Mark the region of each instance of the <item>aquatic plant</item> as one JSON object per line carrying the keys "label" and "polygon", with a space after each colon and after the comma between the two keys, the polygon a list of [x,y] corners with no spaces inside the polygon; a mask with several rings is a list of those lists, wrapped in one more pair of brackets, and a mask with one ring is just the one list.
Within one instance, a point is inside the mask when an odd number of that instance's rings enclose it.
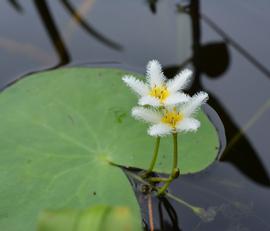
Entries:
{"label": "aquatic plant", "polygon": [[[132,108],[137,102],[137,98],[131,93],[122,80],[122,76],[131,75],[142,80],[143,76],[118,69],[106,68],[63,68],[55,70],[32,74],[23,78],[0,93],[0,138],[0,181],[2,186],[0,190],[0,198],[3,217],[0,221],[0,227],[4,230],[34,230],[38,214],[45,209],[55,210],[69,208],[84,209],[99,205],[127,207],[131,214],[133,230],[141,230],[142,217],[139,205],[132,187],[124,172],[122,167],[134,167],[146,170],[151,162],[151,154],[153,137],[146,134],[147,124],[139,123],[129,115]],[[182,136],[178,154],[180,161],[177,165],[182,174],[195,173],[204,169],[215,160],[219,143],[216,130],[203,111],[199,110],[196,118],[201,122],[201,126],[196,133],[187,133]],[[162,142],[153,172],[171,174],[172,157],[168,154],[172,151],[171,139],[162,136]],[[139,107],[151,108],[143,105]],[[151,180],[148,176],[145,180]]]}
{"label": "aquatic plant", "polygon": [[132,116],[137,119],[151,124],[148,130],[148,135],[157,137],[156,144],[153,154],[152,160],[146,173],[144,173],[143,177],[147,178],[155,166],[159,149],[160,137],[166,136],[172,134],[173,138],[173,165],[169,178],[155,178],[151,177],[150,180],[156,182],[160,181],[165,182],[164,186],[158,191],[158,195],[163,195],[169,186],[170,182],[179,175],[178,162],[178,147],[177,134],[181,132],[187,132],[189,131],[196,132],[200,126],[200,122],[192,116],[208,99],[208,94],[204,92],[200,92],[191,97],[179,91],[186,87],[191,77],[192,72],[188,69],[184,70],[179,74],[175,76],[172,80],[167,80],[162,71],[161,66],[157,60],[151,60],[147,66],[147,73],[146,77],[148,85],[132,76],[124,76],[123,81],[134,91],[139,94],[140,98],[138,103],[144,106],[134,107],[132,110]]}

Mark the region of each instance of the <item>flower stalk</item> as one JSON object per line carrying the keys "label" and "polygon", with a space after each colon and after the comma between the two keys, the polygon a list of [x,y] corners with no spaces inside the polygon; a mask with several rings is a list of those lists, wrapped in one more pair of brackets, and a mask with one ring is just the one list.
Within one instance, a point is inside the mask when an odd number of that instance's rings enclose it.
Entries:
{"label": "flower stalk", "polygon": [[156,140],[156,142],[152,158],[149,168],[142,176],[144,178],[148,177],[150,173],[152,173],[153,170],[157,160],[159,150],[160,142],[160,137],[157,137]]}
{"label": "flower stalk", "polygon": [[160,188],[157,194],[160,196],[164,195],[170,184],[175,178],[179,176],[178,162],[178,146],[177,137],[177,133],[173,133],[173,144],[174,148],[173,155],[173,164],[171,174],[168,179],[166,183]]}

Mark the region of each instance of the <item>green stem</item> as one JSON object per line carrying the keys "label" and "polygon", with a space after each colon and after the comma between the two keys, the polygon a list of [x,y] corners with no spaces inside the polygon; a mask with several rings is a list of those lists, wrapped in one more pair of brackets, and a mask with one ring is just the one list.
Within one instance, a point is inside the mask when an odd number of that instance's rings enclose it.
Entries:
{"label": "green stem", "polygon": [[178,150],[177,137],[177,133],[173,133],[173,143],[174,147],[173,156],[173,164],[171,174],[168,180],[164,185],[163,188],[162,186],[158,192],[158,196],[164,195],[170,184],[179,174],[179,171],[177,167],[178,165]]}
{"label": "green stem", "polygon": [[156,177],[149,177],[147,180],[150,182],[166,182],[170,179],[169,178],[157,177]]}
{"label": "green stem", "polygon": [[156,140],[156,142],[154,150],[152,159],[150,165],[149,169],[145,172],[143,176],[144,178],[148,176],[153,170],[157,160],[158,154],[160,143],[160,137],[157,137]]}
{"label": "green stem", "polygon": [[173,133],[173,139],[174,147],[173,162],[173,168],[172,172],[173,174],[176,168],[177,170],[178,162],[178,150],[177,137],[177,133]]}

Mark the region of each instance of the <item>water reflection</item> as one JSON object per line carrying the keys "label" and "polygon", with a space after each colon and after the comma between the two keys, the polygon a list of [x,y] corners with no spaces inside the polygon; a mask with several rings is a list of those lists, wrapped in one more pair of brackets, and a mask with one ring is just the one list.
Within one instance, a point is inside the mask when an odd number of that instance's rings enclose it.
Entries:
{"label": "water reflection", "polygon": [[[197,174],[187,175],[181,177],[174,181],[170,188],[170,193],[178,196],[175,197],[183,200],[187,203],[207,209],[207,211],[216,215],[211,219],[203,219],[192,211],[190,208],[182,204],[170,197],[166,199],[159,199],[153,195],[152,200],[153,216],[155,230],[198,230],[202,231],[231,230],[261,230],[263,231],[270,230],[270,226],[268,223],[270,216],[267,211],[270,205],[268,198],[268,189],[252,184],[232,166],[226,163],[217,163],[207,169]],[[146,206],[149,197],[140,190],[143,186],[141,182],[136,180],[128,173],[130,180],[131,180],[143,210],[144,221],[147,224],[145,228],[149,228],[149,210]]]}
{"label": "water reflection", "polygon": [[[201,74],[205,73],[212,78],[219,78],[222,73],[226,71],[230,64],[228,49],[226,43],[221,43],[202,45],[201,42],[200,13],[200,4],[199,0],[192,0],[188,12],[192,19],[193,45],[193,56],[191,60],[195,68],[194,76],[194,80],[190,89],[191,93],[199,92],[203,87],[201,83]],[[267,172],[258,156],[258,155],[246,136],[243,133],[241,137],[231,148],[225,150],[220,160],[222,160],[231,162],[245,174],[258,183],[268,186],[270,186],[270,180]],[[224,124],[228,143],[237,135],[240,129],[234,122],[229,113],[225,109],[221,102],[212,94],[208,91],[210,96],[209,100],[209,104],[212,105],[221,117]],[[171,66],[165,69],[166,76],[174,76],[182,67],[182,63],[178,66]]]}
{"label": "water reflection", "polygon": [[57,28],[54,21],[50,11],[48,7],[47,2],[46,0],[35,0],[34,3],[38,12],[39,17],[40,17],[45,29],[46,29],[48,34],[51,41],[54,46],[55,50],[57,52],[59,59],[59,63],[54,67],[58,67],[63,65],[69,63],[70,59],[70,57],[69,53]]}
{"label": "water reflection", "polygon": [[15,9],[17,12],[22,13],[23,11],[23,9],[19,2],[16,0],[8,0],[8,1],[13,9]]}
{"label": "water reflection", "polygon": [[[158,209],[160,224],[160,228],[159,230],[177,231],[181,231],[181,229],[179,227],[180,224],[179,219],[177,213],[174,208],[171,204],[167,198],[160,198],[158,202]],[[169,219],[169,221],[164,217],[167,217],[163,215],[165,211]]]}
{"label": "water reflection", "polygon": [[[216,26],[214,27],[224,37],[225,42],[220,42],[201,45],[201,31],[200,20],[202,16],[200,13],[200,4],[199,0],[193,0],[188,4],[182,0],[177,6],[179,11],[188,13],[191,17],[193,38],[193,56],[177,66],[166,66],[165,71],[166,75],[173,77],[177,73],[185,66],[191,62],[195,68],[195,77],[190,90],[192,94],[199,91],[204,88],[201,83],[201,74],[204,73],[211,78],[219,78],[229,68],[230,62],[230,58],[227,43],[233,44],[247,59],[265,74],[269,74],[268,70],[259,63],[239,45],[228,37],[223,31]],[[232,163],[244,173],[252,179],[261,184],[268,186],[270,185],[270,180],[267,172],[257,154],[255,150],[250,143],[245,134],[242,134],[240,139],[236,143],[225,150],[220,160],[228,161]],[[215,109],[221,117],[226,129],[226,133],[228,142],[229,144],[239,132],[240,128],[236,125],[230,115],[225,109],[221,102],[209,91],[210,97],[209,102]],[[212,23],[209,19],[204,16],[208,23]],[[150,5],[154,3],[152,1]],[[155,2],[155,8],[157,3]]]}
{"label": "water reflection", "polygon": [[98,41],[111,48],[119,51],[123,49],[123,47],[119,44],[107,38],[98,32],[91,26],[90,26],[89,22],[84,21],[80,14],[80,12],[77,12],[69,2],[68,0],[61,0],[61,2],[63,6],[71,15],[81,27],[82,28],[90,35],[97,39],[97,41]]}
{"label": "water reflection", "polygon": [[[217,226],[222,230],[232,230],[238,227],[246,228],[248,230],[270,230],[270,227],[268,223],[269,215],[265,210],[270,204],[263,199],[266,199],[268,194],[267,190],[253,184],[252,184],[240,174],[232,167],[224,163],[216,164],[216,165],[201,173],[196,176],[185,176],[172,186],[171,191],[179,196],[191,202],[204,207],[215,209],[217,214],[214,220],[206,223],[198,220],[195,222],[196,218],[193,220],[195,224],[190,227],[196,227],[196,230],[217,230]],[[262,197],[260,201],[256,199],[258,196]],[[181,220],[183,225],[185,219]],[[177,204],[173,203],[174,207]]]}
{"label": "water reflection", "polygon": [[146,0],[149,6],[149,8],[151,11],[151,12],[155,14],[157,11],[157,6],[158,0]]}
{"label": "water reflection", "polygon": [[[179,215],[171,204],[168,199],[164,198],[157,199],[157,198],[153,196],[151,200],[152,206],[152,212],[155,216],[153,220],[151,226],[149,223],[149,216],[148,219],[144,219],[144,226],[145,224],[144,230],[166,231],[182,231],[182,229],[180,229]],[[148,215],[149,213],[149,208],[148,210]]]}
{"label": "water reflection", "polygon": [[[62,38],[56,25],[50,10],[46,0],[34,0],[33,2],[37,10],[39,16],[56,51],[59,59],[59,62],[54,68],[70,63],[70,55],[68,50],[64,42],[63,38]],[[112,41],[104,36],[100,33],[95,30],[88,22],[84,21],[79,12],[75,10],[68,0],[60,0],[63,7],[78,24],[82,28],[91,36],[92,36],[98,41],[111,48],[119,51],[123,49],[122,46]],[[14,8],[19,12],[21,12],[22,8],[17,1],[9,0],[10,5]]]}

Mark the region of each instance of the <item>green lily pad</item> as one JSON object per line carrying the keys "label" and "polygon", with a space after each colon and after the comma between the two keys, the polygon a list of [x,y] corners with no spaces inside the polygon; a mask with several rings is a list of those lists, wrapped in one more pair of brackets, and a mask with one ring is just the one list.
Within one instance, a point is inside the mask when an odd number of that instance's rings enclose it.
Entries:
{"label": "green lily pad", "polygon": [[[145,169],[149,166],[155,140],[146,133],[147,125],[134,120],[130,115],[130,109],[137,103],[137,99],[122,82],[121,78],[126,72],[114,69],[68,68],[36,74],[30,76],[19,81],[0,94],[0,195],[0,224],[1,230],[34,230],[37,216],[42,209],[73,208],[84,208],[98,204],[125,206],[132,210],[135,226],[140,227],[140,217],[139,208],[132,189],[124,173],[120,168],[110,165],[109,161],[125,166],[132,166]],[[202,125],[197,133],[188,133],[179,136],[179,166],[182,174],[200,171],[213,162],[217,153],[218,139],[216,131],[204,113],[199,112],[198,117]],[[157,166],[155,170],[159,172],[170,172],[172,161],[172,141],[170,137],[161,140],[161,148]]]}
{"label": "green lily pad", "polygon": [[50,210],[46,210],[41,213],[39,217],[38,227],[37,231],[101,231],[128,231],[135,231],[134,227],[132,227],[132,214],[129,208],[116,206],[115,207],[103,205],[98,205],[85,209],[72,209]]}

